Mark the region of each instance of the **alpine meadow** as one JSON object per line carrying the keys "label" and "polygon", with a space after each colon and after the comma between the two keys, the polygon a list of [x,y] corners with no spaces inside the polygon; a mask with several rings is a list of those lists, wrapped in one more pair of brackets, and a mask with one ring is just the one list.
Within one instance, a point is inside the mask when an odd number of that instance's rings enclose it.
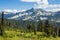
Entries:
{"label": "alpine meadow", "polygon": [[60,40],[60,0],[0,0],[0,40]]}

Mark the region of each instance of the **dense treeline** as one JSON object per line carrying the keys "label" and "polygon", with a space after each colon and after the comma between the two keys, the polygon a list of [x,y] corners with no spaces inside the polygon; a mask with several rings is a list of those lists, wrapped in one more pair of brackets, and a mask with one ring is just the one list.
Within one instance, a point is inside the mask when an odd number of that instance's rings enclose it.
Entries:
{"label": "dense treeline", "polygon": [[[4,32],[4,28],[7,28],[8,27],[10,29],[10,28],[13,29],[16,28],[16,29],[23,29],[23,32],[30,32],[31,33],[31,32],[34,32],[34,35],[36,35],[36,32],[42,32],[46,34],[42,34],[48,37],[53,36],[53,37],[59,36],[60,37],[60,27],[57,26],[57,27],[54,27],[53,25],[51,25],[51,22],[49,20],[45,20],[45,22],[42,21],[40,19],[37,23],[34,23],[34,22],[27,22],[27,25],[25,21],[20,23],[20,24],[19,21],[17,22],[16,21],[13,21],[13,23],[12,23],[12,21],[4,21],[4,12],[2,12],[2,18],[1,18],[1,22],[0,22],[0,35],[3,35],[5,32]],[[23,25],[23,26],[20,26],[20,25]],[[26,24],[25,26],[24,24]],[[15,23],[13,24],[13,23]],[[19,25],[18,25],[19,24]],[[24,27],[23,27],[24,26]]]}
{"label": "dense treeline", "polygon": [[43,23],[41,20],[38,22],[38,26],[35,28],[32,23],[32,25],[29,24],[28,28],[26,28],[30,31],[34,30],[36,31],[32,31],[36,33],[37,32],[43,32],[47,34],[46,36],[48,37],[53,36],[54,37],[59,36],[60,38],[60,27],[55,27],[51,25],[50,21],[46,20],[44,24]]}

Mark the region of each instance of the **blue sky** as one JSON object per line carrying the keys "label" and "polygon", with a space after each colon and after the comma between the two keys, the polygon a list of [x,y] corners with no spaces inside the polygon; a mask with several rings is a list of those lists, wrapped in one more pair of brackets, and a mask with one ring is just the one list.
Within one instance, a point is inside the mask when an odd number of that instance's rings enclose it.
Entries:
{"label": "blue sky", "polygon": [[0,11],[5,10],[25,10],[29,9],[33,7],[34,8],[42,8],[46,10],[55,10],[56,7],[56,10],[60,10],[60,0],[0,0]]}
{"label": "blue sky", "polygon": [[33,1],[32,3],[30,2],[22,2],[19,0],[0,0],[0,10],[7,9],[15,9],[20,10],[32,8],[34,5]]}

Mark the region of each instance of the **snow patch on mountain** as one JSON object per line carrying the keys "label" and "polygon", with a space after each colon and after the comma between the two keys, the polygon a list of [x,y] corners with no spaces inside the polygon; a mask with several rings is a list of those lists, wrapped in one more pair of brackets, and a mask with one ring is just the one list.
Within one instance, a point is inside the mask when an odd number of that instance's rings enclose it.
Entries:
{"label": "snow patch on mountain", "polygon": [[27,16],[24,20],[23,18],[24,22],[26,20],[32,19],[32,17],[30,15],[28,18]]}
{"label": "snow patch on mountain", "polygon": [[45,17],[40,17],[41,20],[47,20],[49,18]]}

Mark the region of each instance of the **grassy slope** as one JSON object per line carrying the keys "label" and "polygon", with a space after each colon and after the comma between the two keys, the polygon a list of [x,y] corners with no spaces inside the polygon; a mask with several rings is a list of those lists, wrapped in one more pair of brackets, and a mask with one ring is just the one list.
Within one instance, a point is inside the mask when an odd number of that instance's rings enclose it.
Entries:
{"label": "grassy slope", "polygon": [[17,31],[13,31],[9,30],[11,31],[5,31],[6,34],[3,36],[1,37],[0,35],[0,40],[41,40],[39,39],[44,40],[60,40],[60,38],[58,37],[55,38],[51,37],[48,38],[41,35],[44,35],[40,32],[37,32],[37,35],[34,35],[33,31],[32,33],[24,33],[18,30]]}

